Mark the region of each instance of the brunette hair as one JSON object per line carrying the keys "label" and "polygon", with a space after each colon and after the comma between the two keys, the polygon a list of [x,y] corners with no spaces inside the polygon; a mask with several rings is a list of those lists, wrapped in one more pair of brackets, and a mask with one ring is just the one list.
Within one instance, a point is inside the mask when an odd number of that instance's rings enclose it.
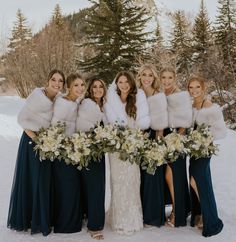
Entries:
{"label": "brunette hair", "polygon": [[49,72],[47,81],[49,81],[52,77],[53,75],[57,73],[61,75],[63,82],[63,87],[65,84],[65,77],[64,73],[60,70],[56,69],[54,69]]}
{"label": "brunette hair", "polygon": [[101,110],[102,108],[103,110],[103,106],[106,100],[107,88],[105,83],[102,79],[97,76],[96,76],[89,78],[89,83],[87,89],[85,97],[88,98],[92,99],[95,103],[96,101],[94,97],[93,90],[92,91],[95,81],[99,81],[102,84],[104,92],[103,97],[102,96],[101,101],[99,105]]}
{"label": "brunette hair", "polygon": [[143,72],[144,71],[148,69],[149,70],[153,73],[154,79],[153,84],[152,82],[152,87],[156,90],[160,89],[159,88],[159,80],[156,68],[151,64],[145,64],[143,65],[139,68],[138,73],[136,77],[136,81],[138,88],[141,88],[142,85],[141,80],[141,76]]}
{"label": "brunette hair", "polygon": [[[130,88],[126,101],[127,101],[125,109],[128,116],[134,118],[135,120],[137,111],[136,103],[136,100],[137,88],[133,74],[128,71],[121,71],[116,75],[115,80],[116,86],[118,81],[121,76],[125,76],[126,77],[128,82],[130,86]],[[120,97],[121,94],[121,92],[119,89],[117,85],[117,93]]]}
{"label": "brunette hair", "polygon": [[83,78],[80,74],[76,73],[71,73],[71,74],[67,76],[66,80],[66,84],[67,88],[70,88],[73,82],[77,79],[81,79],[86,87],[86,84]]}

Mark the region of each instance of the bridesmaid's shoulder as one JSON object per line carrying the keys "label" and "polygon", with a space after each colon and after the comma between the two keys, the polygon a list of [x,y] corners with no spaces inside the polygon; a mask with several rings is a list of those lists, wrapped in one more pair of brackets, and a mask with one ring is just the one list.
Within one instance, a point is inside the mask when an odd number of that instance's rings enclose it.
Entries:
{"label": "bridesmaid's shoulder", "polygon": [[211,100],[207,99],[204,101],[203,108],[209,108],[213,106],[213,102],[212,104]]}

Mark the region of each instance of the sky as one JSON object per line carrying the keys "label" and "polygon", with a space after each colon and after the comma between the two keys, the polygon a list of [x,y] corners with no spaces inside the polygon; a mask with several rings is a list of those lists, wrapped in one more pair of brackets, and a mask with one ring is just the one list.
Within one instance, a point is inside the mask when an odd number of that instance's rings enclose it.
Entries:
{"label": "sky", "polygon": [[[27,19],[29,25],[34,33],[40,30],[47,22],[50,18],[54,9],[56,4],[58,3],[62,9],[62,13],[66,15],[70,13],[77,12],[81,9],[91,6],[91,3],[87,0],[42,0],[38,1],[26,0],[0,0],[0,52],[7,40],[10,36],[11,30],[16,19],[16,11],[20,8]],[[197,13],[199,8],[200,2],[202,0],[155,0],[157,6],[162,12],[169,11],[167,10],[173,11],[177,9],[182,9],[188,12],[193,15]],[[213,20],[216,13],[217,0],[205,0],[205,4],[207,8],[211,20]]]}

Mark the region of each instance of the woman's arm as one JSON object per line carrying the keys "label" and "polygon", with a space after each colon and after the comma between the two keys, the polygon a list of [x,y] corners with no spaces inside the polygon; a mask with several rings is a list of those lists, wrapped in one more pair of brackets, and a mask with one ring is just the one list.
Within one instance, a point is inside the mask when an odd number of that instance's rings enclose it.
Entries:
{"label": "woman's arm", "polygon": [[26,129],[24,129],[25,133],[32,139],[34,139],[36,137],[36,133],[34,131]]}

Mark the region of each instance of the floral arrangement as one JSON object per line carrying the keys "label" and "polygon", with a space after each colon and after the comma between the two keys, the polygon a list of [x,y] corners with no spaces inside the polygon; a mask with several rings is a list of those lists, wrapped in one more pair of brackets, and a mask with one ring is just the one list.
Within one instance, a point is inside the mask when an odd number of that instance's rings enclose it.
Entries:
{"label": "floral arrangement", "polygon": [[173,162],[181,155],[185,155],[186,154],[197,159],[203,157],[208,157],[214,154],[218,151],[218,146],[213,143],[213,136],[212,136],[208,126],[204,124],[198,125],[196,129],[191,128],[187,131],[187,135],[182,135],[176,132],[176,130],[161,139],[155,140],[149,140],[148,133],[144,133],[139,129],[134,129],[124,126],[114,125],[97,126],[88,133],[82,132],[75,133],[68,138],[65,134],[65,123],[59,123],[52,125],[47,129],[41,128],[38,132],[34,142],[36,143],[34,150],[39,153],[40,160],[50,159],[52,161],[55,159],[62,159],[68,164],[76,165],[78,169],[81,169],[88,166],[91,161],[99,161],[102,156],[107,152],[111,153],[118,152],[120,160],[138,164],[139,165],[150,174],[154,174],[158,166],[162,165],[164,163]]}
{"label": "floral arrangement", "polygon": [[118,129],[110,124],[105,126],[99,125],[91,130],[90,136],[92,141],[91,146],[91,155],[92,159],[98,161],[101,157],[101,156],[108,152],[111,153],[115,152],[119,150],[121,146],[120,141],[118,134]]}
{"label": "floral arrangement", "polygon": [[76,165],[80,171],[83,167],[87,167],[89,164],[91,152],[91,147],[92,141],[90,137],[86,133],[82,132],[78,132],[69,137],[66,137],[63,142],[63,148],[61,152],[61,157],[59,158],[63,158],[66,163],[69,164]]}
{"label": "floral arrangement", "polygon": [[218,149],[217,145],[213,143],[213,137],[211,133],[208,125],[204,124],[198,124],[200,125],[195,125],[197,129],[191,128],[188,131],[186,142],[186,148],[189,156],[192,157],[196,158],[196,159],[204,157],[209,157],[217,153]]}
{"label": "floral arrangement", "polygon": [[178,159],[179,156],[187,153],[187,151],[185,147],[186,140],[186,136],[184,135],[179,134],[176,130],[173,130],[173,132],[169,134],[164,137],[164,141],[166,145],[167,149],[166,156],[166,161],[169,162],[173,162]]}
{"label": "floral arrangement", "polygon": [[121,146],[119,152],[119,157],[121,160],[130,162],[131,164],[135,163],[138,165],[140,165],[146,149],[147,149],[149,143],[148,134],[144,133],[139,129],[134,129],[127,127],[118,127],[118,135],[120,139]]}
{"label": "floral arrangement", "polygon": [[50,128],[40,128],[38,132],[37,131],[37,136],[32,140],[37,144],[34,146],[34,150],[39,154],[40,161],[48,159],[52,161],[60,156],[60,151],[63,145],[63,142],[62,142],[65,138],[65,123],[58,122],[55,124],[53,124],[48,127]]}
{"label": "floral arrangement", "polygon": [[148,174],[155,174],[155,172],[158,166],[161,166],[164,162],[165,164],[165,158],[167,154],[167,148],[163,140],[158,139],[157,141],[150,141],[148,146],[144,153],[143,161],[142,161],[141,165],[142,169],[146,170]]}

